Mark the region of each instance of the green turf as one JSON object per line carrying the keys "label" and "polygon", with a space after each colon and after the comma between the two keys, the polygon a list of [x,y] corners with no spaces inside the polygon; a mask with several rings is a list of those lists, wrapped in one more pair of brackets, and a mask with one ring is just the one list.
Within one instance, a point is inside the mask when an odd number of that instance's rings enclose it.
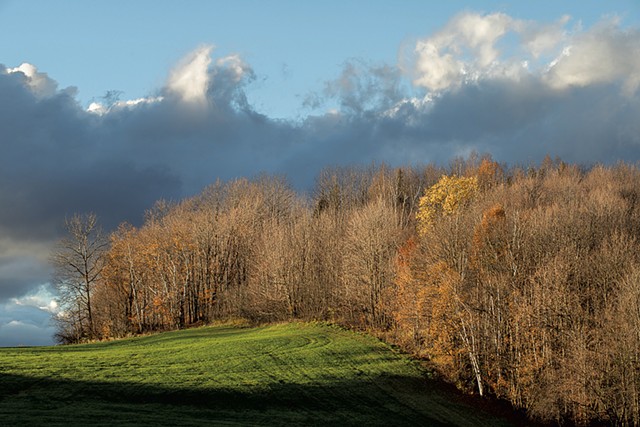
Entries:
{"label": "green turf", "polygon": [[456,393],[426,379],[424,373],[417,364],[374,338],[328,325],[294,323],[252,328],[213,326],[105,343],[58,347],[0,348],[0,425],[366,425],[386,425],[499,425],[504,422],[464,403]]}

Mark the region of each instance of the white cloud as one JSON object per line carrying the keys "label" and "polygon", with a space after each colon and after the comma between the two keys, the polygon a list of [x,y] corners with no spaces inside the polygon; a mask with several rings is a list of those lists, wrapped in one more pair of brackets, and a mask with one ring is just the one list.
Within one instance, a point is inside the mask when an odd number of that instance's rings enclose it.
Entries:
{"label": "white cloud", "polygon": [[114,103],[110,106],[105,106],[104,104],[97,102],[92,102],[88,107],[86,111],[93,114],[102,115],[115,110],[125,108],[131,108],[151,104],[160,102],[164,100],[164,97],[160,96],[155,97],[145,97],[132,100],[118,101]]}
{"label": "white cloud", "polygon": [[499,53],[496,47],[496,43],[512,26],[514,20],[505,14],[498,13],[482,16],[477,14],[467,13],[459,16],[449,25],[449,31],[458,33],[458,37],[452,38],[450,34],[446,34],[446,39],[452,39],[459,42],[450,44],[450,48],[455,51],[459,51],[467,47],[471,49],[475,55],[477,64],[481,67],[489,67],[498,57]]}
{"label": "white cloud", "polygon": [[[500,13],[483,15],[467,12],[454,18],[440,31],[430,37],[417,41],[415,49],[414,84],[430,91],[439,91],[458,88],[462,85],[479,81],[504,78],[516,81],[528,76],[543,80],[551,89],[560,90],[570,87],[584,87],[597,84],[619,83],[627,94],[635,92],[640,86],[640,32],[636,29],[622,30],[618,19],[606,20],[586,31],[577,26],[572,32],[565,29],[571,18],[565,15],[551,25],[519,20]],[[507,35],[514,36],[509,39],[510,46],[507,42]]]}
{"label": "white cloud", "polygon": [[17,67],[7,69],[7,73],[19,73],[23,74],[28,86],[35,95],[41,98],[53,96],[57,90],[57,84],[54,80],[50,79],[46,73],[38,72],[37,68],[33,65],[28,63],[24,63]]}
{"label": "white cloud", "polygon": [[46,312],[53,313],[57,313],[59,309],[56,297],[49,284],[43,284],[34,290],[19,298],[13,298],[12,303],[19,306],[33,307]]}
{"label": "white cloud", "polygon": [[189,54],[171,73],[167,85],[167,89],[185,103],[201,105],[205,105],[207,100],[207,94],[210,79],[209,68],[213,46],[204,46]]}
{"label": "white cloud", "polygon": [[562,89],[573,86],[582,87],[597,84],[606,84],[616,82],[620,82],[627,93],[635,92],[638,88],[640,83],[640,32],[636,30],[620,30],[618,20],[613,20],[602,23],[589,31],[574,36],[558,57],[554,60],[549,69],[546,79],[551,86],[558,89]]}
{"label": "white cloud", "polygon": [[438,45],[432,41],[427,40],[425,41],[420,41],[416,47],[416,52],[418,55],[418,60],[416,66],[419,76],[414,80],[414,84],[425,87],[431,90],[436,91],[448,88],[454,84],[460,82],[464,75],[465,71],[464,63],[460,60],[456,59],[452,53],[442,53]]}
{"label": "white cloud", "polygon": [[239,55],[234,54],[216,60],[216,65],[219,67],[225,67],[231,71],[233,77],[233,81],[237,83],[241,81],[245,76],[247,72],[251,72],[251,68],[243,61]]}
{"label": "white cloud", "polygon": [[468,12],[459,15],[447,24],[441,31],[426,39],[417,42],[415,50],[417,59],[416,64],[417,77],[414,84],[436,91],[459,85],[470,79],[475,79],[493,68],[500,54],[496,44],[506,33],[516,27],[517,21],[502,13],[483,15]]}
{"label": "white cloud", "polygon": [[103,104],[97,102],[93,102],[87,107],[87,112],[95,114],[101,115],[105,114],[108,110]]}
{"label": "white cloud", "polygon": [[554,23],[548,25],[540,24],[534,22],[516,21],[514,22],[516,30],[521,36],[523,46],[531,55],[533,59],[537,59],[546,54],[555,51],[560,44],[569,36],[565,28],[571,19],[570,15],[565,15]]}

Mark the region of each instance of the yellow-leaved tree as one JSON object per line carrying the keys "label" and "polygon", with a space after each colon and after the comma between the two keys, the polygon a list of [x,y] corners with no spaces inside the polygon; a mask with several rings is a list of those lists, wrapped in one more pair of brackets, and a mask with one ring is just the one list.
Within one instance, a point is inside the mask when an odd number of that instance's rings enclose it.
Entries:
{"label": "yellow-leaved tree", "polygon": [[[420,244],[430,249],[414,268],[414,276],[423,278],[415,293],[415,305],[420,308],[419,312],[424,338],[421,342],[421,348],[446,376],[454,382],[464,381],[464,377],[471,379],[465,372],[470,364],[472,370],[472,377],[477,384],[478,392],[482,397],[484,390],[484,382],[481,368],[479,330],[477,319],[467,297],[465,282],[466,258],[464,246],[465,236],[468,232],[465,226],[451,228],[451,224],[439,222],[438,218],[455,214],[474,199],[479,191],[478,176],[467,177],[449,176],[443,175],[437,183],[427,189],[420,200],[416,216],[418,231],[421,235]],[[455,254],[453,258],[449,254]]]}
{"label": "yellow-leaved tree", "polygon": [[418,211],[416,215],[418,223],[418,232],[422,235],[426,234],[431,228],[436,217],[440,215],[449,215],[454,213],[461,206],[473,199],[479,189],[477,176],[467,177],[459,177],[455,175],[449,176],[443,175],[438,182],[426,190],[424,196],[420,198]]}

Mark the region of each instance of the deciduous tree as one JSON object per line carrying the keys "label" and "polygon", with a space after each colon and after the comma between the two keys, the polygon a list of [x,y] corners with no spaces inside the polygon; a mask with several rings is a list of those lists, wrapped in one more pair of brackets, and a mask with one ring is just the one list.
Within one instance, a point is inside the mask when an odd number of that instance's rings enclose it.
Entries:
{"label": "deciduous tree", "polygon": [[94,289],[100,279],[105,263],[105,256],[108,246],[108,242],[99,225],[95,213],[84,215],[75,215],[66,221],[67,236],[59,241],[52,256],[52,262],[55,269],[54,284],[57,290],[62,311],[58,317],[61,326],[59,334],[59,338],[64,341],[78,341],[84,339],[92,339],[96,337],[96,329],[94,319],[94,307],[92,301]]}

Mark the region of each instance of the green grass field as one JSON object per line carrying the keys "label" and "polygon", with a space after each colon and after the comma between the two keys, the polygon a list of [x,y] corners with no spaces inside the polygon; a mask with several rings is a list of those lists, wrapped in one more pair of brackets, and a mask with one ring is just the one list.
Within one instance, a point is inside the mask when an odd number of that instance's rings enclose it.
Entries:
{"label": "green grass field", "polygon": [[425,374],[415,362],[372,337],[347,331],[335,326],[294,323],[252,328],[213,326],[103,343],[58,347],[0,348],[0,425],[366,425],[398,426],[403,425],[509,425],[506,421],[483,412],[452,390],[426,378]]}

